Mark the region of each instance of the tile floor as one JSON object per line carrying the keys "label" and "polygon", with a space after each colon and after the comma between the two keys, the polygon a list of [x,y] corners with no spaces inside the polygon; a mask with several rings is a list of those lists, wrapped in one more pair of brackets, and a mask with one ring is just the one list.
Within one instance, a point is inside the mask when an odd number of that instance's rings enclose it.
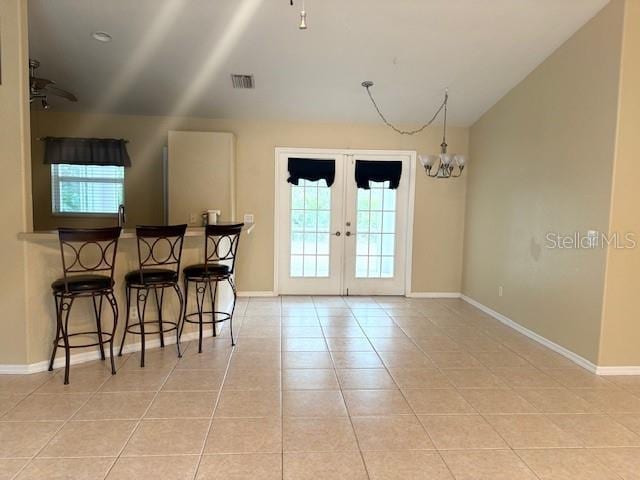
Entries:
{"label": "tile floor", "polygon": [[140,370],[136,354],[121,358],[117,375],[112,377],[102,361],[73,366],[70,386],[63,386],[60,372],[0,377],[0,480],[16,479],[117,480],[124,479],[183,480],[244,479],[501,480],[640,479],[640,377],[597,377],[511,330],[460,300],[426,300],[395,298],[286,297],[275,299],[246,298],[238,304],[236,349],[231,349],[225,328],[218,339],[208,339],[201,355],[192,342],[179,361],[172,346],[147,352],[147,367]]}

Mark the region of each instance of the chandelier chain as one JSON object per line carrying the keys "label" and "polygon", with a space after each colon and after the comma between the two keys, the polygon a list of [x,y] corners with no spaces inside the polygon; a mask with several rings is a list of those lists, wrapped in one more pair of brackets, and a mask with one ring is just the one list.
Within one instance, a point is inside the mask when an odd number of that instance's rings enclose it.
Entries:
{"label": "chandelier chain", "polygon": [[370,85],[362,84],[366,89],[367,93],[379,116],[385,124],[399,134],[404,135],[414,135],[420,133],[430,126],[431,126],[443,109],[444,109],[446,115],[446,110],[448,98],[448,93],[445,93],[445,98],[437,110],[429,121],[421,126],[421,127],[414,130],[404,130],[400,129],[390,122],[387,119],[381,111],[370,90]]}

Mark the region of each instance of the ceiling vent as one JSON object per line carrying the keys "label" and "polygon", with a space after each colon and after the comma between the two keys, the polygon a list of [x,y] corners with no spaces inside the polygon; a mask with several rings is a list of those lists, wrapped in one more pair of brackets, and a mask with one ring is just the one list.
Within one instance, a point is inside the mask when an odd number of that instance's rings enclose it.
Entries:
{"label": "ceiling vent", "polygon": [[254,80],[253,75],[232,74],[231,76],[232,80],[233,88],[236,89],[254,89]]}

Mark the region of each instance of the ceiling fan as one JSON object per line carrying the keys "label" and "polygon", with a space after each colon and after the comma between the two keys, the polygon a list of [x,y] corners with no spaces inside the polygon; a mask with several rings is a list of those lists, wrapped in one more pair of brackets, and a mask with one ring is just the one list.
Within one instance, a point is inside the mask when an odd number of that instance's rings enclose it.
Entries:
{"label": "ceiling fan", "polygon": [[36,77],[36,70],[40,65],[39,60],[29,59],[29,74],[30,96],[30,104],[37,100],[41,101],[42,106],[45,110],[49,110],[48,95],[53,95],[64,98],[72,102],[77,102],[77,97],[73,94],[57,87],[54,81],[48,79]]}

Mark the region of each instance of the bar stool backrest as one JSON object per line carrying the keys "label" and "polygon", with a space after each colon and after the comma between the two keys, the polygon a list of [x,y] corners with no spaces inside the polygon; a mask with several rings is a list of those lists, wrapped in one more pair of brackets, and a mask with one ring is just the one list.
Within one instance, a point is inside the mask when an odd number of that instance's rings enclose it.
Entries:
{"label": "bar stool backrest", "polygon": [[173,270],[179,275],[184,238],[188,224],[180,224],[182,225],[158,226],[136,226],[136,232],[139,263],[140,281],[143,281],[144,271],[158,267]]}
{"label": "bar stool backrest", "polygon": [[223,261],[227,261],[226,263],[229,267],[229,273],[233,275],[236,259],[240,236],[244,223],[237,224],[219,224],[207,225],[205,228],[205,273],[210,264],[217,264]]}
{"label": "bar stool backrest", "polygon": [[58,230],[65,285],[65,292],[69,293],[68,280],[76,274],[78,275],[105,272],[113,281],[118,242],[121,232],[121,227],[109,227],[107,228],[79,229],[75,228],[59,228]]}

